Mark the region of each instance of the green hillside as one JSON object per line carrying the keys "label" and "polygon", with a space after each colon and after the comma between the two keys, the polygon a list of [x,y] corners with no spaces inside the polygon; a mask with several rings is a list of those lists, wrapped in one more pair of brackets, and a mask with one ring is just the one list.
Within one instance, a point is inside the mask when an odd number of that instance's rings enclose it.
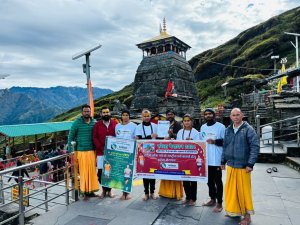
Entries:
{"label": "green hillside", "polygon": [[[133,92],[133,83],[131,84],[126,86],[122,89],[119,91],[109,94],[98,99],[94,101],[95,107],[95,115],[99,113],[99,109],[104,106],[108,106],[112,109],[113,100],[117,99],[121,102],[125,104],[129,107],[130,106]],[[73,120],[78,116],[80,115],[81,111],[81,105],[77,107],[72,109],[61,114],[57,116],[52,120],[51,121],[55,122],[60,121]]]}
{"label": "green hillside", "polygon": [[[278,54],[280,58],[287,57],[288,62],[286,65],[287,68],[295,64],[295,50],[290,41],[294,41],[294,37],[285,34],[283,32],[300,33],[300,6],[282,14],[274,17],[265,22],[244,31],[236,37],[225,43],[213,49],[208,50],[197,55],[189,61],[195,75],[197,89],[201,104],[201,108],[208,107],[214,107],[220,104],[230,104],[238,99],[241,93],[248,93],[253,91],[253,88],[268,88],[270,87],[260,85],[261,81],[265,78],[273,74],[273,62],[270,57]],[[119,91],[102,97],[95,101],[96,108],[106,105],[112,107],[113,100],[117,99],[128,106],[130,105],[132,99],[133,89],[133,83]],[[71,120],[80,114],[80,106],[61,114],[52,121]],[[228,82],[227,98],[224,97],[224,92],[221,86],[224,82]],[[282,67],[278,59],[277,68]]]}

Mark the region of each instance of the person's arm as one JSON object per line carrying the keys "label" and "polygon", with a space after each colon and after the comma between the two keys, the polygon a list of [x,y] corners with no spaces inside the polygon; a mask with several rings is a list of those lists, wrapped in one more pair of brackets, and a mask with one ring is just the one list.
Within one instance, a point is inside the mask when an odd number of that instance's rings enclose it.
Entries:
{"label": "person's arm", "polygon": [[253,168],[253,167],[256,162],[258,155],[260,147],[259,142],[258,136],[257,135],[254,129],[251,127],[247,132],[247,140],[249,147],[249,155],[247,167]]}
{"label": "person's arm", "polygon": [[141,131],[140,126],[137,126],[135,130],[135,134],[133,135],[135,135],[135,139],[138,139],[136,140],[141,139],[142,139],[142,135]]}
{"label": "person's arm", "polygon": [[92,134],[93,144],[95,145],[95,149],[99,149],[101,145],[99,138],[99,133],[98,131],[99,127],[99,123],[96,123],[93,128]]}
{"label": "person's arm", "polygon": [[215,145],[220,146],[220,147],[223,146],[225,131],[225,127],[223,124],[222,127],[220,130],[220,138],[216,139],[215,141]]}
{"label": "person's arm", "polygon": [[225,169],[225,165],[227,161],[225,158],[226,144],[227,141],[229,141],[225,139],[226,133],[226,129],[224,132],[224,136],[223,149],[221,159],[221,169],[223,170]]}
{"label": "person's arm", "polygon": [[27,170],[26,169],[22,169],[24,170],[24,173],[29,179],[30,177]]}
{"label": "person's arm", "polygon": [[71,127],[68,137],[68,151],[69,153],[73,151],[74,149],[72,147],[71,142],[75,140],[76,135],[77,131],[77,123],[78,122],[74,121]]}

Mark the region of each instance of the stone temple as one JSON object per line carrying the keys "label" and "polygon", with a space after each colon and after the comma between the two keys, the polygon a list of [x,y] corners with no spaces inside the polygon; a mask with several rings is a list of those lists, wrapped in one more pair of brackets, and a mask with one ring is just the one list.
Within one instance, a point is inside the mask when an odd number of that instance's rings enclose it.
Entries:
{"label": "stone temple", "polygon": [[155,114],[164,114],[168,108],[173,108],[176,112],[178,116],[183,116],[186,112],[198,118],[200,109],[195,84],[194,76],[190,65],[186,60],[186,53],[191,47],[174,36],[169,35],[166,31],[166,24],[164,18],[163,29],[160,27],[160,35],[136,45],[143,51],[143,58],[136,72],[134,84],[134,94],[130,110],[133,112],[140,113],[145,107]]}

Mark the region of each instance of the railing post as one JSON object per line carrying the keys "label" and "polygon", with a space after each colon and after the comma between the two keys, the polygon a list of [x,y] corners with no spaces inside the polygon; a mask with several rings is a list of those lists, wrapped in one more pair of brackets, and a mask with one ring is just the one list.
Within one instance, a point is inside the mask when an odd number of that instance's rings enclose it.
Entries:
{"label": "railing post", "polygon": [[272,125],[272,154],[276,153],[275,152],[275,143],[274,132],[274,128]]}
{"label": "railing post", "polygon": [[5,204],[4,192],[3,187],[4,187],[3,184],[3,178],[4,177],[0,176],[0,203]]}
{"label": "railing post", "polygon": [[45,191],[45,211],[48,212],[48,200],[47,202],[48,198],[48,193],[47,189],[49,188],[46,188]]}
{"label": "railing post", "polygon": [[[69,177],[68,175],[67,178],[65,180],[65,184],[66,198],[66,205],[69,205],[69,179],[68,181]],[[68,171],[68,169],[70,168],[66,167]]]}
{"label": "railing post", "polygon": [[257,134],[260,139],[260,115],[256,115],[256,124]]}
{"label": "railing post", "polygon": [[300,142],[300,118],[297,118],[297,144],[299,148]]}
{"label": "railing post", "polygon": [[25,218],[24,211],[25,211],[23,203],[23,178],[24,177],[20,176],[18,178],[19,195],[19,223],[20,225],[24,225],[25,223]]}

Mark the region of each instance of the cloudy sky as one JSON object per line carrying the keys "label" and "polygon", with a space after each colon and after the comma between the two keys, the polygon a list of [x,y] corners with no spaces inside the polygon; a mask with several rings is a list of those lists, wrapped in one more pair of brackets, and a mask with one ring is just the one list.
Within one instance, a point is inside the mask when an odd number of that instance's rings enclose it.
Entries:
{"label": "cloudy sky", "polygon": [[115,91],[132,82],[137,68],[142,58],[142,51],[135,45],[159,34],[159,25],[165,16],[167,23],[167,32],[173,35],[190,45],[192,49],[186,54],[188,59],[205,50],[216,47],[236,36],[245,29],[249,28],[285,11],[299,6],[299,0],[175,0],[25,0],[0,0],[0,75],[10,74],[4,79],[0,79],[0,88],[9,88],[13,86],[35,87],[68,86],[76,86],[85,87],[86,78],[82,71],[82,64],[86,61],[83,57],[72,61],[72,56],[76,53],[89,48],[99,43],[103,46],[91,54],[91,77],[94,87],[109,88]]}

